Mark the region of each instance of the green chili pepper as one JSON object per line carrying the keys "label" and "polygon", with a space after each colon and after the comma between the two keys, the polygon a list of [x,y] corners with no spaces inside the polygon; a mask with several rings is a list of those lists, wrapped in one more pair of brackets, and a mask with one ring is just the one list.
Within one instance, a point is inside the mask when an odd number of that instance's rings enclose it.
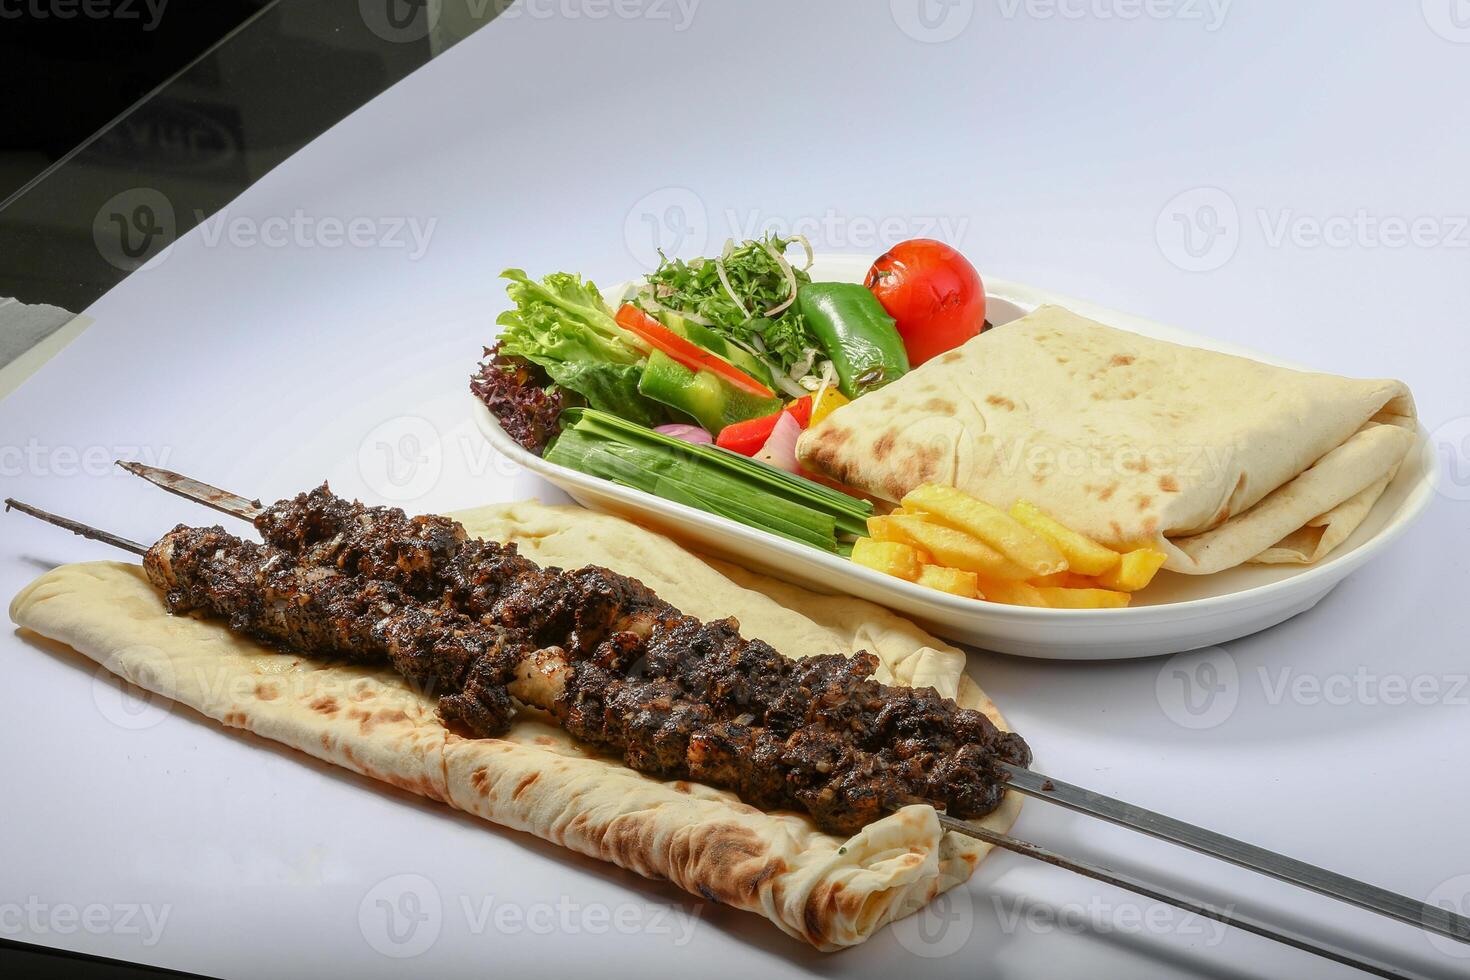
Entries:
{"label": "green chili pepper", "polygon": [[839,390],[850,399],[894,381],[910,370],[903,342],[895,327],[895,323],[872,293],[862,285],[853,283],[819,282],[801,286],[796,301],[810,330],[824,347],[836,370]]}

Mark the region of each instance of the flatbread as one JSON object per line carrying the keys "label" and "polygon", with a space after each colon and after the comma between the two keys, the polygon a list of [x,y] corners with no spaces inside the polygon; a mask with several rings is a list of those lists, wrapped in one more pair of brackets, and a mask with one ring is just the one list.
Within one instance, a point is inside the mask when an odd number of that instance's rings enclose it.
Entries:
{"label": "flatbread", "polygon": [[[190,706],[211,719],[284,743],[318,758],[655,879],[668,879],[690,893],[761,914],[789,934],[825,951],[851,946],[968,878],[989,847],[941,830],[932,807],[909,806],[847,840],[820,832],[804,815],[760,812],[734,795],[694,783],[657,781],[585,750],[557,727],[527,716],[501,739],[464,739],[444,729],[430,700],[393,671],[323,663],[270,649],[231,633],[219,622],[170,615],[138,566],[111,561],[62,566],[39,577],[12,600],[9,616],[20,626],[71,646],[132,683]],[[597,563],[640,578],[681,609],[700,618],[739,617],[744,636],[764,639],[789,656],[870,649],[894,683],[925,682],[1005,726],[991,701],[963,674],[964,656],[891,613],[857,599],[821,596],[728,566],[705,562],[668,539],[624,520],[575,508],[520,502],[454,514],[472,535],[519,543],[524,554],[540,562],[568,567]],[[993,830],[1009,829],[1019,810],[1019,795],[1009,792],[1003,806],[983,822]]]}
{"label": "flatbread", "polygon": [[1254,564],[1310,564],[1331,552],[1359,526],[1392,481],[1398,470],[1397,465],[1393,470],[1362,491],[1292,532],[1276,544],[1250,559]]}
{"label": "flatbread", "polygon": [[1206,575],[1250,561],[1316,561],[1343,541],[1365,516],[1416,439],[1416,414],[1409,388],[1395,380],[1359,380],[1279,368],[1244,358],[1163,342],[1097,323],[1060,307],[1044,306],[1018,321],[990,330],[878,391],[841,408],[801,437],[797,452],[803,465],[891,502],[925,481],[948,484],[1003,508],[1026,498],[1078,530],[1116,549],[1151,544],[1167,553],[1166,569]]}

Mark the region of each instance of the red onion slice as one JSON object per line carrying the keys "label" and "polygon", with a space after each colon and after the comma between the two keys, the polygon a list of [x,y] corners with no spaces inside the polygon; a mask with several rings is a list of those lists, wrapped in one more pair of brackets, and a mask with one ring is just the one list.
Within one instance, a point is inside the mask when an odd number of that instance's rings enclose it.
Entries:
{"label": "red onion slice", "polygon": [[671,423],[656,427],[654,431],[692,444],[701,445],[713,443],[713,438],[709,432],[697,425],[685,423]]}

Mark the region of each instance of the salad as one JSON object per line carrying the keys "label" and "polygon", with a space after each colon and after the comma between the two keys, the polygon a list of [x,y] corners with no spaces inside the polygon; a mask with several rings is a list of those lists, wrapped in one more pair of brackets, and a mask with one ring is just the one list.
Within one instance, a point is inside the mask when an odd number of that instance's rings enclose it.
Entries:
{"label": "salad", "polygon": [[513,306],[497,319],[501,332],[470,385],[513,440],[552,461],[829,550],[848,554],[872,504],[802,469],[795,454],[798,436],[840,407],[901,377],[914,366],[970,339],[986,327],[984,286],[975,270],[953,247],[919,239],[898,245],[876,260],[864,284],[811,280],[812,246],[803,238],[766,237],[726,245],[719,255],[686,260],[667,257],[626,296],[608,300],[592,281],[572,272],[553,272],[538,279],[517,268],[502,272]]}

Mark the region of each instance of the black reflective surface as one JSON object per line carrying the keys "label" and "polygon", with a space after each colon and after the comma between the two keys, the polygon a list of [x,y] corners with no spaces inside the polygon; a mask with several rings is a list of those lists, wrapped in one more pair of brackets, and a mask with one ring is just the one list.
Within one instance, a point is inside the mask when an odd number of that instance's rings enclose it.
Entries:
{"label": "black reflective surface", "polygon": [[63,0],[0,0],[0,150],[0,202],[73,151],[133,104],[172,77],[272,0],[90,0],[86,3]]}
{"label": "black reflective surface", "polygon": [[[490,20],[509,4],[509,0],[242,0],[257,9],[205,53],[102,128],[54,166],[0,204],[0,296],[82,310],[183,233],[228,204],[239,193],[331,125]],[[126,0],[147,17],[146,0]],[[37,77],[22,84],[37,87],[55,82]],[[66,4],[70,0],[23,0],[44,5]]]}

